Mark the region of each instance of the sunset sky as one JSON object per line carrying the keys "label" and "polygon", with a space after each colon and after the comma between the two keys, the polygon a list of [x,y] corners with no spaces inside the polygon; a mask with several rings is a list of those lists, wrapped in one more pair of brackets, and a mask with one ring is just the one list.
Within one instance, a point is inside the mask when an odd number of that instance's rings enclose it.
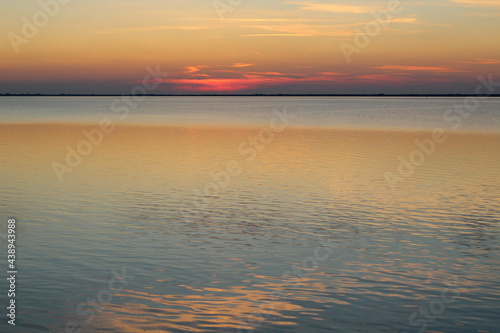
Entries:
{"label": "sunset sky", "polygon": [[[333,93],[473,93],[478,76],[491,74],[500,80],[500,0],[448,0],[400,1],[400,12],[392,14],[377,34],[372,34],[369,45],[355,44],[368,22],[376,28],[374,13],[390,10],[389,1],[223,0],[123,0],[95,1],[65,0],[55,8],[55,0],[43,0],[52,16],[43,14],[39,1],[0,0],[0,93],[129,93],[147,74],[146,67],[157,67],[171,74],[161,81],[154,93],[176,94],[221,93],[247,94],[260,93]],[[348,61],[342,49],[349,45],[357,50]],[[39,24],[37,33],[23,26],[34,22]]]}

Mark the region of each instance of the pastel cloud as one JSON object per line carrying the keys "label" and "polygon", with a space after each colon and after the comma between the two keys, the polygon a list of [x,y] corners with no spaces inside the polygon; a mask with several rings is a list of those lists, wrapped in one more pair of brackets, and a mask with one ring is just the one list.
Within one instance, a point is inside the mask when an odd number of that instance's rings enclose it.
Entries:
{"label": "pastel cloud", "polygon": [[255,64],[243,63],[235,63],[229,67],[239,68],[244,67],[252,66]]}
{"label": "pastel cloud", "polygon": [[375,8],[368,6],[357,6],[337,4],[331,4],[319,3],[307,2],[301,1],[303,2],[287,2],[287,4],[299,5],[301,10],[305,10],[323,12],[346,13],[358,14],[363,13],[369,13],[375,10]]}
{"label": "pastel cloud", "polygon": [[192,31],[209,29],[205,26],[154,26],[150,27],[141,27],[121,28],[105,30],[95,31],[95,33],[104,34],[112,34],[124,32],[129,32],[133,31],[144,32],[161,31],[166,30],[185,30]]}
{"label": "pastel cloud", "polygon": [[442,67],[420,66],[399,66],[385,65],[387,66],[372,67],[372,68],[384,70],[403,71],[421,71],[440,72],[459,72],[461,71],[452,68],[446,67]]}
{"label": "pastel cloud", "polygon": [[208,68],[210,66],[206,66],[202,65],[200,66],[189,66],[185,68],[187,70],[183,73],[188,74],[195,73],[200,71],[200,70],[204,68]]}
{"label": "pastel cloud", "polygon": [[365,73],[352,74],[332,71],[325,71],[296,73],[288,71],[262,71],[256,70],[250,71],[246,69],[256,64],[242,62],[225,65],[193,65],[185,67],[183,71],[157,82],[163,85],[163,89],[174,91],[180,91],[194,93],[227,93],[274,87],[281,87],[289,85],[296,85],[321,86],[322,89],[341,85],[390,84],[405,84],[419,82],[444,82],[449,80],[443,74],[463,71],[445,66],[414,66],[392,65],[373,67]]}
{"label": "pastel cloud", "polygon": [[463,64],[482,65],[487,65],[500,64],[500,59],[492,59],[476,58],[476,59],[465,61],[461,61],[459,62]]}
{"label": "pastel cloud", "polygon": [[[169,78],[163,79],[160,83],[166,84],[175,91],[196,92],[213,92],[226,93],[242,91],[254,89],[298,84],[319,85],[323,87],[338,84],[344,85],[347,84],[376,84],[380,83],[401,84],[422,80],[424,78],[410,77],[400,74],[370,74],[350,75],[334,72],[323,72],[315,74],[305,75],[293,75],[274,72],[242,72],[236,77],[216,77],[202,78],[198,77],[184,78]],[[429,81],[444,80],[443,78],[425,78]]]}
{"label": "pastel cloud", "polygon": [[301,83],[320,83],[325,82],[340,81],[340,78],[324,77],[295,78],[285,77],[273,77],[261,75],[246,75],[236,78],[221,78],[199,79],[167,79],[163,80],[163,83],[169,83],[175,85],[176,90],[195,92],[232,92],[278,85]]}
{"label": "pastel cloud", "polygon": [[271,33],[262,33],[246,34],[241,36],[352,36],[357,33],[352,29],[353,24],[339,25],[318,25],[296,24],[289,24],[287,25],[267,25],[251,26],[251,28],[269,31]]}
{"label": "pastel cloud", "polygon": [[458,3],[465,4],[471,6],[476,6],[480,7],[489,6],[500,6],[500,0],[448,0],[454,3]]}

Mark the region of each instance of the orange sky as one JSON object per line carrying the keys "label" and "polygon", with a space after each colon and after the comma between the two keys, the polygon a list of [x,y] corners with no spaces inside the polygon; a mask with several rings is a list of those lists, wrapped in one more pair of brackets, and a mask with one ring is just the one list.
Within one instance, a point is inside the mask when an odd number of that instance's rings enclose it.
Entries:
{"label": "orange sky", "polygon": [[[383,93],[473,93],[477,76],[492,74],[500,77],[500,0],[370,1],[256,1],[194,0],[99,1],[51,0],[17,2],[0,0],[0,89],[1,93],[128,93],[147,73],[145,67],[158,65],[170,75],[163,79],[154,93]],[[371,35],[362,34],[368,27]]]}

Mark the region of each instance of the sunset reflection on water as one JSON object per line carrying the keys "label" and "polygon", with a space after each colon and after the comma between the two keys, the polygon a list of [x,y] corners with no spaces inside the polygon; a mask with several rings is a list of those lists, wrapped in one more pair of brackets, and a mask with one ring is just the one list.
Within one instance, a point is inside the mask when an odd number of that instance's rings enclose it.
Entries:
{"label": "sunset reflection on water", "polygon": [[[19,241],[23,251],[25,288],[19,296],[28,300],[20,310],[26,328],[37,331],[29,322],[38,322],[44,329],[61,330],[68,321],[75,321],[88,332],[116,331],[125,332],[241,332],[364,331],[388,332],[415,329],[408,321],[413,312],[438,297],[448,281],[457,277],[459,296],[434,322],[429,322],[429,330],[448,333],[451,326],[462,332],[473,328],[493,332],[491,318],[500,294],[498,283],[498,245],[500,210],[499,135],[484,133],[448,133],[449,139],[392,190],[384,177],[386,171],[398,172],[398,156],[408,156],[415,148],[414,140],[429,138],[429,131],[288,128],[274,137],[251,161],[237,149],[262,127],[200,126],[119,126],[59,182],[52,167],[53,161],[65,162],[67,145],[76,147],[88,125],[47,124],[43,125],[1,125],[2,209],[21,218],[25,231]],[[78,305],[97,294],[122,266],[135,278],[89,321],[77,313]],[[224,172],[229,161],[237,161],[241,169],[219,192],[208,197],[207,207],[190,209],[197,198],[194,190],[216,182],[210,174]],[[314,257],[315,249],[327,239],[333,244],[331,256],[311,267],[304,267],[304,259]],[[37,312],[41,298],[54,307],[43,315]],[[54,277],[54,270],[68,272]]]}

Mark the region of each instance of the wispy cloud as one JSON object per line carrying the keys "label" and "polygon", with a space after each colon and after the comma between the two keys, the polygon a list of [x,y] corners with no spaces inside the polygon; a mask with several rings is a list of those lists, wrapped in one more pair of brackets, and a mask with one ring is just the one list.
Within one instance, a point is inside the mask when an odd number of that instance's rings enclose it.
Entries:
{"label": "wispy cloud", "polygon": [[334,76],[345,76],[345,74],[334,72],[322,72],[318,74],[321,74],[319,75]]}
{"label": "wispy cloud", "polygon": [[371,68],[384,70],[405,71],[422,71],[441,72],[459,72],[461,71],[452,68],[446,67],[439,67],[419,66],[395,66],[385,65],[387,66],[373,67]]}
{"label": "wispy cloud", "polygon": [[231,67],[238,68],[252,66],[256,64],[244,63],[233,63],[235,64],[228,66]]}
{"label": "wispy cloud", "polygon": [[155,26],[151,27],[141,27],[121,28],[105,30],[95,31],[95,33],[104,34],[111,34],[115,33],[135,31],[144,32],[158,31],[167,30],[203,30],[208,29],[208,27],[202,26]]}
{"label": "wispy cloud", "polygon": [[485,65],[500,64],[500,59],[492,59],[476,58],[476,59],[464,61],[460,61],[460,63],[465,64],[481,65],[483,64]]}
{"label": "wispy cloud", "polygon": [[184,69],[187,70],[183,73],[188,74],[199,72],[201,69],[205,68],[207,68],[210,66],[203,65],[199,65],[197,66],[189,66]]}
{"label": "wispy cloud", "polygon": [[496,6],[500,6],[500,0],[448,0],[451,2],[455,3],[459,3],[471,6],[483,7]]}
{"label": "wispy cloud", "polygon": [[[226,21],[239,22],[316,22],[319,20],[315,19],[287,18],[236,18],[232,19],[225,19]],[[220,19],[212,19],[215,20],[220,21]]]}
{"label": "wispy cloud", "polygon": [[[170,78],[162,79],[161,83],[166,84],[168,88],[177,91],[200,92],[232,92],[264,88],[274,86],[283,86],[296,84],[327,85],[343,84],[392,83],[406,83],[412,81],[421,80],[418,78],[413,78],[401,73],[397,74],[374,74],[352,75],[335,72],[328,72],[312,73],[308,75],[300,74],[295,75],[287,73],[271,72],[242,72],[228,71],[236,75],[232,77],[220,77],[215,76],[205,77],[192,77]],[[229,72],[224,70],[216,70],[220,72]]]}
{"label": "wispy cloud", "polygon": [[[308,75],[304,74],[292,73],[272,72],[266,72],[248,71],[244,71],[244,72],[236,70],[232,70],[216,69],[217,70],[213,70],[213,72],[224,73],[231,73],[249,75],[256,75],[277,76],[298,77],[304,77]],[[319,73],[322,74],[323,76],[323,73]]]}
{"label": "wispy cloud", "polygon": [[247,71],[249,63],[234,63],[233,64],[208,66],[202,65],[185,66],[183,71],[161,80],[157,83],[162,84],[162,89],[170,91],[197,92],[218,92],[227,93],[275,87],[283,87],[291,85],[313,86],[330,87],[334,89],[340,85],[393,84],[405,84],[429,82],[449,82],[455,78],[445,74],[462,71],[444,66],[411,66],[391,65],[376,67],[372,67],[372,70],[368,69],[363,73],[357,74],[329,71],[322,71],[303,73],[294,73],[286,71],[277,72],[262,70]]}
{"label": "wispy cloud", "polygon": [[262,33],[260,34],[253,34],[239,35],[242,37],[286,37],[305,37],[312,36],[314,35],[308,34],[303,34],[283,33]]}
{"label": "wispy cloud", "polygon": [[341,78],[321,76],[317,77],[299,78],[281,77],[261,75],[252,75],[246,74],[241,77],[235,78],[222,78],[200,79],[164,79],[163,83],[173,84],[176,90],[200,92],[232,92],[269,86],[284,85],[299,83],[310,83],[339,82]]}
{"label": "wispy cloud", "polygon": [[417,18],[413,17],[409,17],[405,18],[396,18],[391,20],[390,22],[393,23],[417,23]]}
{"label": "wispy cloud", "polygon": [[250,34],[246,34],[241,36],[352,36],[357,33],[352,28],[353,24],[349,23],[344,25],[312,25],[300,24],[278,25],[259,25],[251,26],[250,28],[270,31],[268,33],[258,32]]}
{"label": "wispy cloud", "polygon": [[500,16],[500,12],[495,12],[481,13],[477,13],[471,12],[466,14],[470,16],[487,17],[496,17]]}
{"label": "wispy cloud", "polygon": [[[254,75],[246,74],[236,78],[215,78],[201,79],[185,78],[175,79],[173,78],[163,79],[162,83],[167,84],[176,91],[201,92],[232,92],[276,86],[281,86],[298,84],[322,85],[320,86],[340,84],[375,84],[386,83],[401,84],[419,81],[422,79],[405,77],[404,75],[386,75],[382,74],[348,75],[336,73],[320,73],[305,77],[273,76],[268,76],[263,73]],[[431,78],[426,81],[446,80],[446,78]],[[340,74],[338,75],[325,75],[327,74]]]}
{"label": "wispy cloud", "polygon": [[[263,37],[288,36],[292,37],[317,36],[340,37],[350,37],[358,34],[357,28],[367,23],[365,22],[355,22],[339,24],[311,24],[303,23],[275,24],[271,22],[265,24],[257,24],[245,26],[254,30],[250,33],[246,33],[239,36],[248,37]],[[428,23],[420,21],[417,17],[411,16],[406,17],[401,17],[393,18],[390,22],[395,26],[392,28],[388,28],[385,30],[407,33],[413,33],[422,32],[422,30],[407,30],[411,26],[435,26],[450,27],[450,25],[433,23]]]}
{"label": "wispy cloud", "polygon": [[357,6],[337,4],[332,4],[318,3],[301,1],[299,2],[288,2],[286,4],[299,5],[301,10],[306,10],[322,12],[347,13],[357,14],[362,13],[369,13],[377,9],[371,6]]}

